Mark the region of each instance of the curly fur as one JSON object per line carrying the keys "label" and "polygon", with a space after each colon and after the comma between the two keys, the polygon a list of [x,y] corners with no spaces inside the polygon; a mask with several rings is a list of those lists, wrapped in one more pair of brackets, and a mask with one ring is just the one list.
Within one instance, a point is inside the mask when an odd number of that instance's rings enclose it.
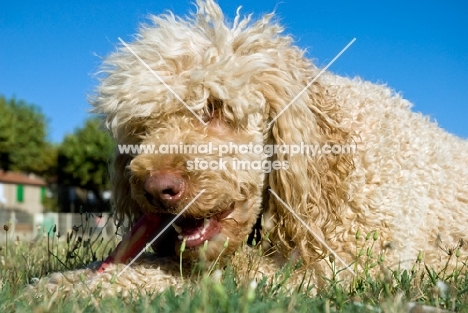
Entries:
{"label": "curly fur", "polygon": [[[200,156],[183,154],[153,154],[125,155],[117,153],[113,163],[112,180],[116,215],[121,225],[126,219],[133,223],[143,214],[176,214],[202,190],[207,189],[184,215],[196,218],[210,217],[232,207],[233,212],[221,221],[222,229],[219,235],[208,241],[204,257],[213,261],[222,252],[229,257],[250,234],[258,217],[263,216],[263,234],[278,253],[285,257],[297,255],[304,260],[307,267],[319,274],[324,272],[324,257],[331,253],[268,191],[273,190],[345,261],[351,263],[355,258],[357,241],[354,236],[359,229],[363,234],[377,229],[381,239],[375,247],[376,253],[384,253],[393,266],[409,267],[421,251],[424,256],[424,262],[438,266],[442,247],[455,245],[466,236],[468,221],[468,143],[444,131],[426,117],[410,111],[411,104],[387,87],[355,79],[344,78],[327,72],[322,75],[281,114],[283,110],[320,71],[293,43],[291,37],[282,34],[283,28],[274,22],[274,15],[267,15],[255,22],[237,15],[232,25],[226,24],[220,8],[210,0],[199,0],[197,14],[183,20],[170,14],[151,17],[152,24],[143,26],[130,47],[196,113],[209,123],[204,126],[124,45],[108,57],[103,68],[105,74],[93,103],[95,112],[104,116],[107,125],[118,144],[202,144],[210,142],[216,145],[227,143],[293,145],[356,144],[358,150],[353,154],[292,155],[284,153],[274,154],[269,160],[287,161],[290,168],[270,171],[237,171],[233,169],[206,171],[188,170],[186,163]],[[164,208],[148,202],[144,188],[145,181],[157,171],[172,171],[187,181],[184,197],[178,204]],[[264,161],[265,155],[231,153],[223,156],[226,160]],[[190,249],[182,255],[189,260],[199,258],[198,249]],[[205,160],[218,160],[218,155],[202,155]],[[178,251],[178,244],[167,240],[173,251]],[[223,250],[228,237],[229,247]]]}

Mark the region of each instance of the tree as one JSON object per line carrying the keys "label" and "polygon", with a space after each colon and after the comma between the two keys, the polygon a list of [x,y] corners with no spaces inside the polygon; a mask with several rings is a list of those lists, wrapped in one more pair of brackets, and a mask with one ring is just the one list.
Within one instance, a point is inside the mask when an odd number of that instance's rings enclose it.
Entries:
{"label": "tree", "polygon": [[107,170],[110,157],[114,147],[113,139],[107,133],[100,129],[100,121],[96,119],[89,119],[85,124],[83,128],[76,129],[74,133],[66,136],[63,141],[58,150],[58,183],[72,186],[78,186],[86,189],[92,191],[98,200],[102,201],[102,192],[109,188],[108,170]]}
{"label": "tree", "polygon": [[5,98],[0,97],[0,150],[0,169],[7,170],[11,163],[10,160],[10,154],[13,149],[14,136],[13,120],[13,116],[10,108]]}
{"label": "tree", "polygon": [[46,132],[47,124],[44,116],[38,108],[23,101],[14,99],[7,100],[3,97],[0,97],[0,169],[6,170],[35,173],[41,175],[48,171],[53,162],[46,152],[53,153],[53,147],[46,140]]}

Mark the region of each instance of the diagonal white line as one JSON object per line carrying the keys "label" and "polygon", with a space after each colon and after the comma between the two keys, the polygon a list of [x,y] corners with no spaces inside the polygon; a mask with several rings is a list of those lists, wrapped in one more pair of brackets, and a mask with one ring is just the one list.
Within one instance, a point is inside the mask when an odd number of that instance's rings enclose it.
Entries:
{"label": "diagonal white line", "polygon": [[154,243],[173,223],[191,206],[201,195],[207,189],[202,189],[199,194],[188,203],[181,212],[176,215],[149,243],[147,243],[146,247],[127,264],[117,275],[118,278],[124,271],[125,271],[143,254],[146,249]]}
{"label": "diagonal white line", "polygon": [[334,250],[319,236],[312,230],[308,224],[304,222],[304,220],[299,217],[299,215],[290,208],[273,190],[269,189],[270,192],[280,201],[282,205],[288,209],[294,216],[297,220],[299,220],[303,225],[315,238],[318,241],[326,247],[335,257],[337,259],[355,276],[357,276],[356,275],[352,269],[348,266],[344,260],[340,258]]}
{"label": "diagonal white line", "polygon": [[207,125],[207,123],[185,103],[185,102],[170,86],[166,84],[162,78],[152,69],[151,69],[147,63],[140,58],[130,46],[119,37],[118,36],[119,41],[141,62],[161,83],[182,103],[191,113],[195,115],[195,116],[203,125]]}
{"label": "diagonal white line", "polygon": [[356,39],[357,38],[353,38],[332,60],[313,78],[313,80],[308,83],[306,87],[305,87],[285,106],[270,122],[266,127],[270,128],[272,124],[273,123],[301,96],[318,78],[336,61],[349,47],[353,44]]}

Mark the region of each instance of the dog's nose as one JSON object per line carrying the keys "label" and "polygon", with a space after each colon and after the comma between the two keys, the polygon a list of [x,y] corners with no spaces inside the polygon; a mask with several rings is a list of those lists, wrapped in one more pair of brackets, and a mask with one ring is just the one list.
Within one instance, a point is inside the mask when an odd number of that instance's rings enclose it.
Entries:
{"label": "dog's nose", "polygon": [[176,206],[181,199],[183,195],[185,187],[185,181],[183,177],[179,174],[171,171],[156,171],[146,178],[144,185],[144,189],[149,202],[154,203],[162,204],[165,208],[172,208]]}

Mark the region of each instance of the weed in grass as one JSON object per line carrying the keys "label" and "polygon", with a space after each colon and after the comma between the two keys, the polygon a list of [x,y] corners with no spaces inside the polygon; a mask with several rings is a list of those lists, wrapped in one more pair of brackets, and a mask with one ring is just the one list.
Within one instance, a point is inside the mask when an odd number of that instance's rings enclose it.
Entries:
{"label": "weed in grass", "polygon": [[211,265],[208,271],[208,275],[212,274],[211,273],[216,267],[219,263],[220,259],[224,253],[224,251],[228,248],[229,244],[229,238],[228,236],[223,246],[223,248],[215,260]]}
{"label": "weed in grass", "polygon": [[6,241],[5,246],[6,244],[5,253],[5,257],[8,257],[8,232],[10,227],[8,226],[10,225],[5,224],[3,228],[4,228],[5,234],[5,243]]}
{"label": "weed in grass", "polygon": [[180,248],[179,263],[180,261],[179,266],[180,274],[182,282],[184,281],[183,272],[183,252],[185,251],[186,243],[186,238],[184,238],[181,244]]}

